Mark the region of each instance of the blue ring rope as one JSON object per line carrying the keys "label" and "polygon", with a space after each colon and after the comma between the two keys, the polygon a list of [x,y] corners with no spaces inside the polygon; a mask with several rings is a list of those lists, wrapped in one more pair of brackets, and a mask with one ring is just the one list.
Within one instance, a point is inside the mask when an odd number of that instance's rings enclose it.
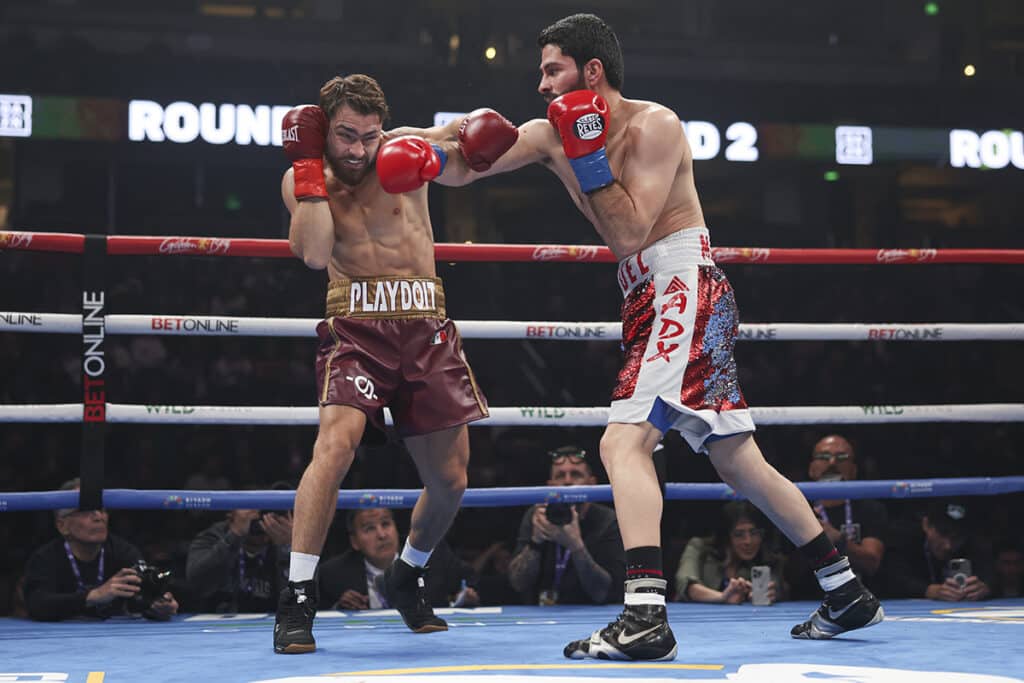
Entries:
{"label": "blue ring rope", "polygon": [[[1024,475],[992,478],[959,478],[838,482],[797,482],[798,488],[811,500],[851,498],[899,499],[975,495],[1000,495],[1024,491]],[[295,491],[212,491],[105,489],[103,497],[104,507],[113,509],[216,510],[245,509],[290,509],[294,502]],[[557,502],[609,502],[613,499],[609,485],[567,487],[506,487],[467,489],[462,503],[462,507],[495,507]],[[338,509],[378,507],[411,508],[421,493],[420,489],[343,490],[339,494]],[[0,511],[47,510],[78,507],[78,491],[0,492]],[[705,483],[668,483],[665,497],[670,500],[734,500],[742,497],[725,484]]]}

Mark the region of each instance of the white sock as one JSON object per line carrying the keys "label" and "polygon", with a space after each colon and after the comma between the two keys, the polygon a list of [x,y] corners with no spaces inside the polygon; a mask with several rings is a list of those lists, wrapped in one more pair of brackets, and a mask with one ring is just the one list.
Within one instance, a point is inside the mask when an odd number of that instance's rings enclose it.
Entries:
{"label": "white sock", "polygon": [[316,567],[319,559],[318,555],[307,554],[293,551],[290,553],[289,580],[293,582],[308,581],[314,578]]}
{"label": "white sock", "polygon": [[425,567],[433,551],[434,550],[422,551],[417,549],[412,546],[407,538],[400,556],[403,561],[412,566],[423,568]]}
{"label": "white sock", "polygon": [[663,579],[651,578],[640,578],[625,581],[624,605],[647,605],[664,606],[666,602],[665,593],[667,585],[667,581]]}
{"label": "white sock", "polygon": [[848,558],[842,555],[837,561],[815,571],[815,574],[822,589],[827,592],[835,590],[856,578],[852,571]]}

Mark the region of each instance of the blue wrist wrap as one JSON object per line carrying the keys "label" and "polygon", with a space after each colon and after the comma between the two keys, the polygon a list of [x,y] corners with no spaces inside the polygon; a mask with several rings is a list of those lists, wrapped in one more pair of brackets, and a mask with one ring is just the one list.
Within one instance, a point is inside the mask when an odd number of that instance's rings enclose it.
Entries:
{"label": "blue wrist wrap", "polygon": [[580,184],[582,191],[587,194],[612,184],[614,180],[606,155],[606,149],[602,146],[600,149],[581,157],[569,160],[572,168]]}
{"label": "blue wrist wrap", "polygon": [[432,148],[434,149],[438,156],[440,160],[440,169],[437,175],[441,175],[444,171],[444,169],[448,159],[447,153],[439,146],[435,144],[431,144]]}

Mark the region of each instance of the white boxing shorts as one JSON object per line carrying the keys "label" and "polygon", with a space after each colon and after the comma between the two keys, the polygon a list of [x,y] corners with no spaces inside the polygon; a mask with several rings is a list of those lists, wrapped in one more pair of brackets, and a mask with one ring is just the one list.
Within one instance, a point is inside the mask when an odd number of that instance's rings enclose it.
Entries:
{"label": "white boxing shorts", "polygon": [[695,452],[707,453],[707,442],[756,429],[739,385],[733,352],[738,333],[738,313],[733,290],[725,275],[712,261],[708,229],[702,227],[679,230],[619,262],[618,279],[625,298],[622,308],[624,362],[612,398],[609,422],[635,424],[647,421],[664,433],[675,428]]}

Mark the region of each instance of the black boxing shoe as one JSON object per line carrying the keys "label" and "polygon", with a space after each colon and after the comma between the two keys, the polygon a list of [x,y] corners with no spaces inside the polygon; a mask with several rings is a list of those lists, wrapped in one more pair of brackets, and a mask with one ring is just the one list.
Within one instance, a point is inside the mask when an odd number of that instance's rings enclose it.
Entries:
{"label": "black boxing shoe", "polygon": [[678,645],[668,624],[666,608],[662,605],[626,605],[616,620],[600,631],[596,631],[587,639],[570,642],[563,650],[564,656],[571,659],[593,658],[597,659],[665,661],[675,659]]}
{"label": "black boxing shoe", "polygon": [[375,589],[384,596],[390,606],[397,609],[408,628],[416,633],[429,633],[448,630],[448,625],[444,620],[436,616],[426,596],[424,575],[427,569],[413,566],[399,558],[382,574],[375,578]]}
{"label": "black boxing shoe", "polygon": [[313,620],[317,610],[317,587],[313,580],[297,582],[288,582],[287,586],[280,592],[274,631],[274,651],[279,654],[301,654],[315,651],[316,646],[312,631]]}
{"label": "black boxing shoe", "polygon": [[[811,614],[808,620],[791,628],[791,637],[799,639],[828,639],[851,630],[868,627],[881,622],[884,618],[884,611],[878,599],[855,577],[834,590],[828,591],[820,607]],[[816,571],[819,576],[832,574],[849,569],[849,561],[844,557],[837,562]]]}

